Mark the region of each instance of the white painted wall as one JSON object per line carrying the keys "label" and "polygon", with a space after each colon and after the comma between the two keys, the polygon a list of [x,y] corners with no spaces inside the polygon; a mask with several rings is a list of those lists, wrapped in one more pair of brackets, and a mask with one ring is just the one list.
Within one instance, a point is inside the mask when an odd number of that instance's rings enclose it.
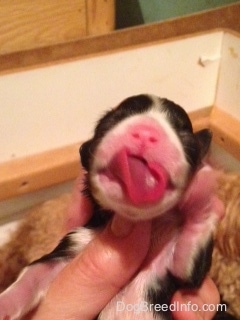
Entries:
{"label": "white painted wall", "polygon": [[[214,101],[220,61],[215,57],[220,57],[223,33],[221,31],[174,41],[155,44],[105,54],[59,65],[49,66],[44,68],[0,76],[0,162],[37,153],[83,140],[90,136],[95,121],[103,111],[114,106],[127,96],[142,93],[152,93],[169,98],[180,104],[189,111],[212,105]],[[204,67],[199,64],[199,57],[214,59]]]}
{"label": "white painted wall", "polygon": [[[225,111],[229,113],[235,117],[240,120],[240,37],[235,36],[228,33],[224,33],[223,40],[221,64],[219,74],[219,79],[217,89],[216,100],[215,104],[220,108]],[[239,135],[240,133],[240,127],[239,129]]]}

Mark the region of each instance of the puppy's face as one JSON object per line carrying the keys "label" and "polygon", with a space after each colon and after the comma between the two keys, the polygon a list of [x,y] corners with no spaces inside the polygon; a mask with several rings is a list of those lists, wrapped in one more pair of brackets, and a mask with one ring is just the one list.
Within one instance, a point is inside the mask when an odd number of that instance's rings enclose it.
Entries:
{"label": "puppy's face", "polygon": [[103,208],[111,210],[128,218],[134,220],[150,219],[159,215],[175,206],[187,185],[189,178],[201,160],[203,149],[207,149],[210,142],[210,135],[205,133],[194,135],[192,131],[192,125],[185,111],[179,106],[170,101],[153,96],[142,95],[129,98],[121,103],[118,107],[110,111],[99,121],[92,139],[83,144],[81,151],[82,164],[88,172],[88,183],[93,197]]}

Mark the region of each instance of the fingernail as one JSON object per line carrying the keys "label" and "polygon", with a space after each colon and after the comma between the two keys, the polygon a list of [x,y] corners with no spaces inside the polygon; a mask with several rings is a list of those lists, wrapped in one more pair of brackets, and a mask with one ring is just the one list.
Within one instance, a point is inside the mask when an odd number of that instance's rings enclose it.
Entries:
{"label": "fingernail", "polygon": [[129,235],[133,229],[134,224],[130,221],[116,215],[115,217],[114,215],[111,225],[111,230],[113,234],[117,237],[125,237]]}

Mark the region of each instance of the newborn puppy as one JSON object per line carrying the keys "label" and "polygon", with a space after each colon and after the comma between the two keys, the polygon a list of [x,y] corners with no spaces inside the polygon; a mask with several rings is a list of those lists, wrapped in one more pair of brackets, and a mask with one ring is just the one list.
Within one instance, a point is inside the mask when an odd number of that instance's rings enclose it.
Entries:
{"label": "newborn puppy", "polygon": [[44,256],[25,268],[15,283],[0,295],[0,319],[19,319],[38,304],[45,294],[52,280],[64,266],[86,246],[106,225],[113,215],[119,215],[134,222],[152,219],[153,223],[150,248],[147,256],[140,270],[131,281],[104,309],[97,318],[102,320],[123,319],[136,319],[136,315],[143,319],[171,319],[170,311],[165,308],[170,305],[172,296],[177,289],[196,287],[200,286],[210,266],[212,249],[212,236],[215,226],[221,215],[221,209],[214,193],[216,177],[209,167],[202,164],[202,160],[208,150],[211,140],[211,133],[206,129],[193,134],[191,123],[184,109],[169,100],[147,95],[138,95],[126,99],[117,107],[106,113],[97,124],[92,139],[84,143],[80,150],[82,165],[86,171],[84,195],[89,198],[93,206],[93,214],[86,225],[75,230],[64,237],[54,251]]}

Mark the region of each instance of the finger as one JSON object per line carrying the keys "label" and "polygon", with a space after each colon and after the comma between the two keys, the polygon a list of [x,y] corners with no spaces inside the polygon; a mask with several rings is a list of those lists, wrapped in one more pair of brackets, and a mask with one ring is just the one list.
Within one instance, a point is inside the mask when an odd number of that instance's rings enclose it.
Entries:
{"label": "finger", "polygon": [[125,237],[116,237],[112,232],[110,226],[88,245],[86,249],[65,268],[53,282],[50,287],[46,298],[37,311],[33,319],[38,320],[53,319],[51,320],[67,319],[76,320],[82,319],[87,320],[93,319],[130,279],[137,270],[144,258],[147,252],[150,238],[150,222],[143,222],[133,226],[130,234]]}
{"label": "finger", "polygon": [[[186,320],[184,319],[193,320],[209,320],[213,319],[213,318],[216,313],[216,307],[219,303],[220,299],[219,293],[215,285],[211,279],[208,276],[204,281],[201,287],[197,290],[189,290],[179,291],[175,293],[173,297],[172,302],[177,308],[172,312],[174,320]],[[212,308],[214,304],[215,308]]]}
{"label": "finger", "polygon": [[81,191],[84,189],[84,184],[82,175],[80,174],[78,178],[76,179],[71,196],[71,200],[67,213],[67,220],[65,224],[65,233],[66,233],[80,226],[82,226],[89,220],[92,213],[92,205],[90,201],[87,197],[83,195]]}

